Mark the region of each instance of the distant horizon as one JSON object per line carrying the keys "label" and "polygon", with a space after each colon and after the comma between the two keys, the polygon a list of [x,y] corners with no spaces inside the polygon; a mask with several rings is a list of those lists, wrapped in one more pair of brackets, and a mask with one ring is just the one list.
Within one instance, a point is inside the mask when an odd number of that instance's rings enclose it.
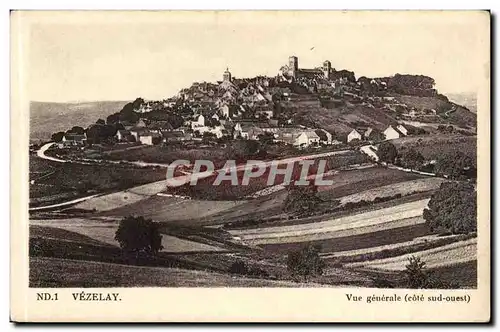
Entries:
{"label": "distant horizon", "polygon": [[[153,101],[165,99],[172,97],[173,96],[167,96],[160,99],[148,98],[141,96],[136,96],[132,98],[128,99],[124,99],[118,100],[119,99],[114,99],[106,100],[108,99],[96,100],[80,100],[64,101],[34,100],[30,100],[30,102],[46,103],[67,104],[77,104],[86,103],[109,102],[131,102],[138,98],[142,98],[147,101],[153,100]],[[457,92],[453,92],[443,93],[438,91],[439,94],[442,94],[448,97],[450,95],[473,95],[477,97],[477,92],[469,91]]]}

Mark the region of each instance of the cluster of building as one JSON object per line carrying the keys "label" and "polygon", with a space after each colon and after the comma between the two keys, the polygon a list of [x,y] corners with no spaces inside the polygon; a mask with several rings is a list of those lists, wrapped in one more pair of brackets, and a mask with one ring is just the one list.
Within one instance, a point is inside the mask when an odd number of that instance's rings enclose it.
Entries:
{"label": "cluster of building", "polygon": [[187,127],[182,127],[175,129],[172,126],[168,121],[151,121],[147,123],[144,119],[140,119],[134,126],[125,126],[125,128],[117,131],[115,136],[118,142],[139,142],[146,145],[154,145],[162,143],[186,141],[192,139],[192,134],[188,132]]}
{"label": "cluster of building", "polygon": [[395,139],[409,135],[407,128],[400,124],[396,126],[389,125],[384,131],[378,131],[375,129],[370,127],[353,129],[347,136],[347,141],[348,143],[355,140],[390,140]]}

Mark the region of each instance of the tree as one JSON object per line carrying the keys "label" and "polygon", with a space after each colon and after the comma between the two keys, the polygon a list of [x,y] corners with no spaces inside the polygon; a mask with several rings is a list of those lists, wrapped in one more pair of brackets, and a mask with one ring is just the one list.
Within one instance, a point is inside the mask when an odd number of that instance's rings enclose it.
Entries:
{"label": "tree", "polygon": [[254,140],[238,140],[233,142],[232,146],[232,150],[235,156],[238,157],[244,157],[242,158],[248,157],[257,153],[260,147],[260,145],[258,141]]}
{"label": "tree", "polygon": [[404,151],[401,156],[400,161],[401,165],[404,167],[408,168],[413,171],[414,170],[418,169],[422,166],[424,161],[424,157],[416,150],[414,148],[410,148],[410,149]]}
{"label": "tree", "polygon": [[146,219],[141,216],[137,217],[129,216],[122,219],[115,234],[115,240],[119,242],[121,248],[130,253],[134,253],[137,255],[143,253],[149,256],[156,255],[159,250],[163,249],[162,243],[162,237],[159,231],[160,224],[149,219]]}
{"label": "tree", "polygon": [[123,110],[119,113],[119,121],[124,122],[133,123],[137,123],[140,117],[134,110],[132,104],[128,103],[130,104],[125,105]]}
{"label": "tree", "polygon": [[428,280],[428,276],[424,269],[426,264],[426,263],[422,261],[419,257],[412,256],[408,258],[409,263],[405,267],[404,273],[406,277],[408,288],[417,289],[423,288],[427,288]]}
{"label": "tree", "polygon": [[[109,124],[111,124],[118,123],[120,119],[120,113],[116,113],[109,115],[106,119],[106,123]],[[97,122],[98,124],[100,123],[98,122]]]}
{"label": "tree", "polygon": [[448,154],[443,154],[438,157],[436,162],[435,169],[436,174],[442,175],[446,175],[448,178],[456,180],[463,180],[467,178],[466,171],[472,169],[476,169],[476,163],[474,159],[466,154],[460,151],[456,151],[450,155]]}
{"label": "tree", "polygon": [[133,108],[133,109],[138,110],[143,103],[144,105],[144,99],[139,97],[140,98],[136,98],[132,104]]}
{"label": "tree", "polygon": [[61,142],[65,134],[65,132],[57,132],[53,134],[52,133],[51,140],[58,143],[59,142]]}
{"label": "tree", "polygon": [[115,125],[99,125],[95,124],[90,126],[86,129],[87,139],[90,143],[100,143],[101,141],[105,141],[115,136],[117,131],[117,129]]}
{"label": "tree", "polygon": [[418,257],[412,256],[408,258],[408,263],[405,267],[407,268],[402,272],[406,280],[406,287],[413,289],[456,289],[460,287],[456,282],[443,280],[435,275],[433,272],[429,271],[425,268],[426,263]]}
{"label": "tree", "polygon": [[82,135],[85,133],[85,129],[79,126],[74,126],[67,132],[70,133]]}
{"label": "tree", "polygon": [[291,213],[300,216],[310,214],[316,210],[319,205],[322,201],[317,195],[317,188],[314,184],[310,184],[305,186],[296,186],[292,185],[288,187],[288,194],[285,200],[284,205],[284,212]]}
{"label": "tree", "polygon": [[390,142],[384,142],[379,145],[377,152],[380,161],[386,162],[389,163],[394,163],[398,155],[398,153],[396,147]]}
{"label": "tree", "polygon": [[473,185],[469,183],[457,182],[447,182],[441,184],[440,188],[431,198],[428,204],[428,208],[424,209],[423,216],[427,224],[432,232],[442,232],[456,234],[474,232],[477,230],[477,201],[476,192]]}
{"label": "tree", "polygon": [[102,119],[98,119],[96,122],[96,124],[100,124],[103,125],[107,123]]}
{"label": "tree", "polygon": [[274,141],[274,136],[272,133],[266,132],[262,134],[260,134],[258,135],[258,139],[264,147],[270,144]]}
{"label": "tree", "polygon": [[309,244],[301,249],[290,251],[287,256],[287,269],[290,274],[295,278],[299,277],[303,277],[305,282],[307,281],[307,277],[313,275],[322,275],[325,264],[319,255],[321,248],[320,246],[313,246]]}

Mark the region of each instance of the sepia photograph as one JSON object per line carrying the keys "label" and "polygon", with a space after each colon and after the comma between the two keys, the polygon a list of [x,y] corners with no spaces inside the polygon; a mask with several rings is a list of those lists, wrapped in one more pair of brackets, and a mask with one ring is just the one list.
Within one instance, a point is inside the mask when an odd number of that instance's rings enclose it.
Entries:
{"label": "sepia photograph", "polygon": [[[59,300],[56,289],[77,288],[80,293],[101,301],[123,301],[114,288],[282,288],[364,290],[442,290],[477,291],[481,274],[478,266],[482,264],[489,293],[489,41],[489,11],[440,12],[148,11],[126,12],[14,11],[11,17],[13,39],[17,49],[13,86],[20,140],[12,146],[21,156],[18,172],[25,177],[17,196],[26,221],[22,236],[26,245],[26,288],[45,290],[35,300]],[[370,301],[397,302],[399,296],[391,291],[373,297]],[[427,301],[444,301],[439,293],[424,293]],[[445,301],[470,301],[465,292]],[[93,295],[87,289],[103,289]]]}

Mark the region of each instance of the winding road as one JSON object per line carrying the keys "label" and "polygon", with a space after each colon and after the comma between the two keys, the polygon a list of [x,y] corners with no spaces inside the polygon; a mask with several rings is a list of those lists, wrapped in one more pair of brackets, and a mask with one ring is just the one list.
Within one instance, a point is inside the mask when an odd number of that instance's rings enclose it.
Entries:
{"label": "winding road", "polygon": [[44,153],[51,147],[57,143],[53,142],[50,142],[45,144],[36,152],[36,153],[39,158],[56,162],[64,163],[68,162],[68,161],[61,159],[49,156],[48,156]]}
{"label": "winding road", "polygon": [[[234,171],[238,172],[252,170],[256,165],[246,163],[230,167],[226,167],[213,171],[207,171],[194,173],[190,173],[172,178],[154,182],[125,190],[109,194],[97,194],[52,205],[33,208],[29,208],[29,211],[41,211],[61,207],[65,207],[77,204],[76,208],[89,209],[95,209],[101,211],[106,211],[143,200],[155,195],[161,195],[174,180],[176,186],[183,185],[189,182],[194,178],[201,179],[220,173],[225,173]],[[328,152],[267,161],[263,161],[261,165],[267,167],[275,164],[280,165],[293,163],[298,161],[325,157],[347,153],[352,150],[341,150]],[[43,159],[63,163],[79,163],[88,164],[84,162],[64,160],[46,155],[45,152],[56,143],[50,142],[42,146],[37,152],[37,156]],[[166,167],[170,164],[150,164],[141,162],[141,166],[161,166]]]}

